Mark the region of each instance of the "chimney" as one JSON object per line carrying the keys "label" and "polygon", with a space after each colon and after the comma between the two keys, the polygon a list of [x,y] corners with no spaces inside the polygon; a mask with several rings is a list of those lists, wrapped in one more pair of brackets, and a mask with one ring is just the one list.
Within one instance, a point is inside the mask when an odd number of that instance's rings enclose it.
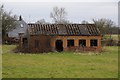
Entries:
{"label": "chimney", "polygon": [[20,14],[19,19],[19,21],[22,21],[22,18]]}

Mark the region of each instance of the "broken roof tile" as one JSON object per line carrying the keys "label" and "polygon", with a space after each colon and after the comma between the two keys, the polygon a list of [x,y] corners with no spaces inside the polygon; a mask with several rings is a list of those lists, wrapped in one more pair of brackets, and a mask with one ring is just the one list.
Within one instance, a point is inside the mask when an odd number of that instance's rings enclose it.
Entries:
{"label": "broken roof tile", "polygon": [[93,24],[28,24],[28,31],[30,34],[31,35],[36,35],[40,34],[49,35],[100,35],[100,32],[98,28]]}

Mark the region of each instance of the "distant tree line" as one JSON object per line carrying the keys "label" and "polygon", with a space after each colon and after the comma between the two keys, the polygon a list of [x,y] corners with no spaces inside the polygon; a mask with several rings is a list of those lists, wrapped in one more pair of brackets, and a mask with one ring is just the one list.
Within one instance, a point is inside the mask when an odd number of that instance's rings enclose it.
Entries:
{"label": "distant tree line", "polygon": [[114,34],[120,34],[120,28],[115,26],[113,27],[111,27],[111,33]]}

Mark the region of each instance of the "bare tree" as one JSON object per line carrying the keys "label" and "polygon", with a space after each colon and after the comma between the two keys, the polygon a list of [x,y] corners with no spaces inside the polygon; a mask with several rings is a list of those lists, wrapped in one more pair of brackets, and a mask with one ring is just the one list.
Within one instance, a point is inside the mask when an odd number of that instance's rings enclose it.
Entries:
{"label": "bare tree", "polygon": [[102,35],[109,34],[111,39],[112,29],[112,27],[115,26],[114,22],[112,20],[108,19],[101,18],[103,19],[99,19],[97,20],[93,19],[93,21],[95,24],[99,29]]}
{"label": "bare tree", "polygon": [[54,22],[58,24],[60,23],[64,24],[62,23],[68,23],[68,21],[66,19],[67,11],[66,13],[65,8],[61,8],[55,7],[53,8],[53,12],[50,13],[50,17],[53,18]]}
{"label": "bare tree", "polygon": [[97,20],[93,19],[94,24],[98,27],[102,35],[105,35],[104,27],[106,20],[104,19],[95,19]]}
{"label": "bare tree", "polygon": [[110,36],[111,39],[112,31],[112,27],[114,26],[114,22],[112,20],[108,19],[107,18],[105,25],[105,26],[108,31],[107,31]]}
{"label": "bare tree", "polygon": [[7,12],[4,10],[4,6],[2,6],[4,5],[0,6],[0,14],[2,21],[2,25],[1,23],[2,27],[1,25],[2,29],[2,38],[4,42],[4,37],[6,37],[7,32],[13,29],[14,29],[15,25],[15,21],[17,20],[16,17],[17,19],[16,15],[12,15],[12,13],[11,12]]}

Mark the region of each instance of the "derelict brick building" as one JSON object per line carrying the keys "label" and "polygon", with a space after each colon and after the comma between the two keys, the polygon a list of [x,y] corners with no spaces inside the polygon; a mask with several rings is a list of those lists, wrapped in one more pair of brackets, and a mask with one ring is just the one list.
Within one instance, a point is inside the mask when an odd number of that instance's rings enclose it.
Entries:
{"label": "derelict brick building", "polygon": [[30,52],[43,52],[56,51],[60,51],[77,50],[99,50],[97,51],[101,50],[101,36],[99,31],[97,27],[93,24],[28,24],[27,37],[22,37],[24,34],[21,33],[19,34],[21,38],[20,41],[20,49],[24,51],[24,50],[28,50]]}

